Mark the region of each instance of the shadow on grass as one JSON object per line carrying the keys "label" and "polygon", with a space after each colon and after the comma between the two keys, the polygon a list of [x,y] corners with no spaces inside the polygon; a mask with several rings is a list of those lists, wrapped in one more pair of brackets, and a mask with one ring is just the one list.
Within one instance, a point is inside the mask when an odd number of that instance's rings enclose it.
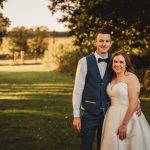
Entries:
{"label": "shadow on grass", "polygon": [[[72,101],[71,101],[73,86],[73,78],[65,74],[61,75],[57,72],[0,72],[1,77],[0,84],[0,146],[0,150],[64,150],[79,150],[80,137],[74,131],[72,127]],[[150,123],[150,99],[142,101],[142,108],[145,115]]]}
{"label": "shadow on grass", "polygon": [[[56,114],[58,115],[47,116],[38,114],[18,113],[0,113],[0,122],[1,120],[0,129],[1,134],[0,139],[1,143],[0,144],[0,149],[3,150],[9,149],[12,150],[14,149],[19,150],[28,150],[26,149],[33,150],[55,150],[59,149],[68,150],[72,149],[76,150],[79,148],[75,148],[75,145],[78,145],[77,137],[74,133],[71,125],[72,120],[70,117],[66,118],[61,115]],[[5,121],[3,121],[3,118],[5,118]],[[69,142],[71,138],[72,142]],[[71,147],[74,146],[74,148]]]}
{"label": "shadow on grass", "polygon": [[79,140],[80,140],[74,132],[72,126],[72,115],[71,96],[65,95],[59,97],[56,95],[49,95],[51,94],[45,95],[38,94],[36,95],[30,96],[30,100],[11,100],[7,99],[3,100],[0,100],[0,134],[1,132],[0,141],[0,149],[3,150],[28,150],[26,149],[33,150],[70,150],[70,149],[74,150],[78,150],[77,145],[79,145]]}
{"label": "shadow on grass", "polygon": [[[80,139],[78,135],[74,131],[72,127],[72,105],[71,98],[73,87],[69,80],[63,81],[61,76],[53,77],[49,80],[47,82],[43,79],[33,83],[33,76],[38,76],[28,73],[26,75],[18,74],[23,77],[19,79],[17,77],[17,83],[11,84],[13,77],[15,80],[18,73],[11,76],[7,74],[6,80],[0,84],[0,95],[1,93],[0,102],[0,150],[61,150],[79,150],[79,143]],[[48,79],[48,74],[44,75],[40,74],[42,77],[45,76],[45,79]],[[24,76],[29,79],[25,85]],[[32,76],[32,79],[28,78],[27,75]]]}
{"label": "shadow on grass", "polygon": [[[74,80],[74,77],[73,77],[68,74],[61,74],[57,71],[42,72],[38,71],[37,72],[35,71],[30,71],[26,72],[0,72],[1,79],[0,81],[0,85],[3,84],[8,84],[8,85],[10,84],[15,87],[15,86],[11,84],[17,84],[15,85],[20,84],[67,84],[72,85]],[[38,87],[38,86],[39,85],[35,86]]]}

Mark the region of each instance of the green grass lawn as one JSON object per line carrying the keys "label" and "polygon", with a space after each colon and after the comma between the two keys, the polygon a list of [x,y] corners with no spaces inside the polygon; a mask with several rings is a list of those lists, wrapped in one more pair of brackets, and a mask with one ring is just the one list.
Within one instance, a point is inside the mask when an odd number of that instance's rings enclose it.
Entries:
{"label": "green grass lawn", "polygon": [[[79,150],[80,137],[74,131],[72,127],[72,104],[71,100],[73,87],[74,78],[66,74],[61,74],[55,71],[51,72],[0,72],[0,131],[0,150]],[[142,108],[145,115],[150,123],[150,98],[147,98],[145,101],[143,97]]]}
{"label": "green grass lawn", "polygon": [[64,150],[78,150],[79,140],[80,140],[79,136],[75,133],[72,127],[72,111],[71,98],[73,86],[73,78],[65,74],[63,75],[56,72],[0,72],[1,79],[0,82],[0,146],[0,150]]}

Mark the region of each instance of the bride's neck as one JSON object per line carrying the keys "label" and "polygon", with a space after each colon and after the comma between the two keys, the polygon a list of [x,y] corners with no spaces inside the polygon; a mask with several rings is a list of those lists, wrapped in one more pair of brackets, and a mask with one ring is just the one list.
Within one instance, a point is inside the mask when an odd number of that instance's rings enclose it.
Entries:
{"label": "bride's neck", "polygon": [[120,74],[116,74],[116,80],[120,81],[121,80],[125,77],[125,74],[121,74],[123,73]]}

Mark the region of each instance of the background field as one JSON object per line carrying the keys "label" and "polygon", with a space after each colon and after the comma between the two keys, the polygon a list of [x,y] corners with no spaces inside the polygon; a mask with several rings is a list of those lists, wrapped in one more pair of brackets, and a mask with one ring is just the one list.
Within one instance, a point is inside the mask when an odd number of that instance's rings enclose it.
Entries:
{"label": "background field", "polygon": [[54,150],[65,149],[63,150],[78,149],[74,146],[78,144],[78,139],[77,135],[73,132],[72,125],[72,115],[71,98],[73,82],[73,78],[67,75],[63,75],[56,72],[0,72],[1,79],[0,84],[0,134],[0,149],[3,150]]}
{"label": "background field", "polygon": [[[64,150],[79,150],[80,136],[75,133],[72,127],[72,104],[71,100],[73,87],[74,77],[67,74],[61,74],[56,71],[33,71],[31,65],[25,72],[20,65],[20,72],[16,71],[15,70],[15,66],[11,66],[14,67],[14,71],[6,71],[1,69],[0,74],[1,78],[0,83],[0,143],[0,150]],[[150,98],[142,98],[142,109],[150,123]]]}

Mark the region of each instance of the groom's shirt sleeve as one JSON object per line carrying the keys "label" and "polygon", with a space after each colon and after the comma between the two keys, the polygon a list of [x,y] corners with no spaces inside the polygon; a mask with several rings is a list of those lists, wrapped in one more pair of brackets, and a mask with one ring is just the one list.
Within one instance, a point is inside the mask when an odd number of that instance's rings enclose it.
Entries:
{"label": "groom's shirt sleeve", "polygon": [[84,56],[83,58],[79,60],[76,72],[75,81],[74,87],[72,100],[73,106],[73,113],[74,117],[80,117],[80,109],[81,105],[82,95],[84,88],[85,83],[85,79],[87,72],[87,66],[86,59]]}

